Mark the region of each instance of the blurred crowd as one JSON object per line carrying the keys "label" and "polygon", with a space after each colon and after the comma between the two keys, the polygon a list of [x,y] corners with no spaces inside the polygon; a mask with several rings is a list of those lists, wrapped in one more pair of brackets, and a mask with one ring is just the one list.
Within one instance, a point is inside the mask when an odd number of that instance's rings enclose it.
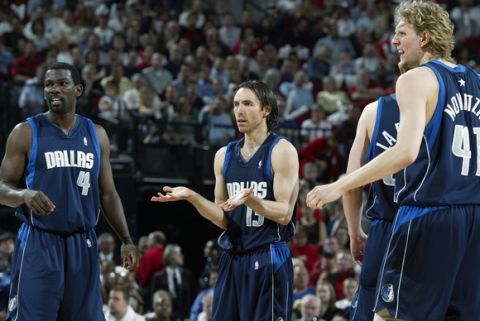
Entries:
{"label": "blurred crowd", "polygon": [[[81,71],[85,89],[76,110],[102,124],[110,136],[112,153],[132,153],[135,144],[196,144],[219,147],[237,136],[231,101],[236,85],[248,79],[261,79],[276,93],[282,119],[278,131],[294,143],[298,149],[301,163],[300,193],[297,208],[297,232],[290,245],[294,256],[294,294],[295,320],[347,320],[348,308],[358,283],[359,267],[355,265],[350,254],[348,233],[341,203],[335,203],[322,211],[311,210],[305,204],[306,193],[315,185],[335,180],[344,170],[360,113],[364,106],[381,95],[393,93],[397,76],[397,50],[389,43],[393,33],[392,12],[397,2],[384,0],[279,0],[267,6],[251,5],[246,0],[231,10],[229,1],[213,0],[198,1],[110,0],[38,0],[24,1],[0,1],[0,79],[2,88],[8,88],[20,120],[45,110],[43,95],[43,79],[46,66],[55,61],[70,62]],[[162,231],[153,232],[139,239],[138,246],[143,256],[138,270],[133,275],[120,267],[113,236],[105,233],[99,236],[106,320],[209,320],[216,273],[217,245],[213,240],[205,243],[205,267],[198,277],[183,267],[184,259],[180,245],[169,243]],[[480,5],[475,0],[439,1],[448,9],[455,24],[456,44],[454,55],[458,62],[479,70],[480,54]],[[15,237],[7,233],[0,236],[0,311],[5,311],[8,299],[9,265]]]}

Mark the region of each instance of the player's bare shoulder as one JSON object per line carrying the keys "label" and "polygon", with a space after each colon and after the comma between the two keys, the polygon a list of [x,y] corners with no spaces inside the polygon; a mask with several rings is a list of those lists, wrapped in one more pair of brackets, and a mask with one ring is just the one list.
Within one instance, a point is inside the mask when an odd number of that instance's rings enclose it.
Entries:
{"label": "player's bare shoulder", "polygon": [[227,146],[223,146],[216,152],[214,160],[214,170],[216,174],[220,174],[223,170],[223,164],[224,162],[227,149]]}
{"label": "player's bare shoulder", "polygon": [[274,147],[272,151],[272,166],[274,170],[278,168],[289,168],[298,169],[299,164],[298,157],[298,152],[294,145],[286,139],[282,137]]}
{"label": "player's bare shoulder", "polygon": [[28,122],[21,122],[14,127],[9,135],[8,140],[8,145],[13,147],[17,150],[28,152],[31,146],[32,142],[32,138],[33,132],[31,127]]}
{"label": "player's bare shoulder", "polygon": [[372,136],[373,132],[377,115],[378,105],[378,100],[367,104],[362,112],[362,113],[358,122],[357,131],[357,132],[361,130],[366,132],[368,136],[369,140]]}

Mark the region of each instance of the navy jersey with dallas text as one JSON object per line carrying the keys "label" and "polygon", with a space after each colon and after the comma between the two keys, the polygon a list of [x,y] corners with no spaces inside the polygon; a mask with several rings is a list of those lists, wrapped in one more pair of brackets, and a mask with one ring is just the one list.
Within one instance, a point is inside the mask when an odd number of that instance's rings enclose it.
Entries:
{"label": "navy jersey with dallas text", "polygon": [[42,191],[48,196],[56,207],[51,214],[43,216],[36,216],[25,205],[17,209],[16,216],[25,223],[44,230],[61,233],[73,233],[81,231],[87,231],[94,227],[98,218],[100,207],[99,191],[100,147],[92,121],[76,114],[76,122],[68,134],[47,118],[45,114],[40,114],[27,119],[32,131],[32,142],[27,167],[25,171],[26,184],[29,189]]}
{"label": "navy jersey with dallas text", "polygon": [[439,61],[435,60],[423,65],[433,71],[439,83],[439,93],[437,105],[432,118],[425,128],[420,151],[415,162],[396,175],[395,199],[401,204],[422,205],[480,204],[480,198],[478,194],[480,189],[480,78],[475,71],[462,65],[458,65],[453,68]]}
{"label": "navy jersey with dallas text", "polygon": [[[395,94],[387,96],[383,96],[378,99],[375,125],[366,155],[366,160],[370,161],[395,144],[397,135],[397,129],[399,122],[399,110]],[[369,192],[368,198],[364,208],[364,215],[371,218],[392,221],[398,208],[397,204],[393,202],[395,183],[394,175],[392,175],[372,183]]]}
{"label": "navy jersey with dallas text", "polygon": [[[272,132],[266,139],[253,156],[246,163],[242,156],[240,150],[244,143],[244,139],[234,142],[228,143],[223,168],[223,172],[229,198],[243,189],[253,187],[255,196],[267,200],[274,200],[273,179],[271,160],[272,149],[281,138]],[[228,214],[229,220],[227,230],[219,237],[219,244],[223,249],[239,252],[248,251],[275,242],[284,241],[288,241],[294,233],[295,228],[294,223],[295,218],[285,226],[272,221],[253,211],[245,205],[241,205]]]}

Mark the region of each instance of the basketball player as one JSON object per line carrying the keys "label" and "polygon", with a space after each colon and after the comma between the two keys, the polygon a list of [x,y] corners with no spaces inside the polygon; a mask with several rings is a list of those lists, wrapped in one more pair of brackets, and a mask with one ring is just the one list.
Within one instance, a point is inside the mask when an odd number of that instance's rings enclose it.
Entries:
{"label": "basketball player", "polygon": [[224,230],[219,239],[219,246],[225,250],[220,259],[219,275],[215,288],[213,308],[213,321],[250,321],[291,320],[292,312],[292,290],[293,272],[290,252],[285,242],[289,240],[294,232],[294,223],[293,212],[298,193],[298,156],[293,144],[271,132],[278,122],[278,108],[274,94],[264,83],[257,81],[248,81],[239,85],[234,97],[234,112],[239,131],[244,134],[244,138],[220,149],[215,156],[214,167],[216,179],[214,204],[186,187],[164,187],[165,194],[159,193],[151,199],[159,202],[186,200],[193,204],[200,214]]}
{"label": "basketball player", "polygon": [[[373,183],[370,187],[368,198],[363,210],[363,215],[369,218],[371,222],[367,238],[361,227],[362,188],[354,189],[344,194],[343,199],[344,210],[348,225],[352,256],[358,264],[362,264],[359,287],[352,303],[350,311],[350,321],[371,321],[374,316],[373,310],[378,274],[380,270],[382,259],[388,244],[393,219],[398,208],[397,204],[393,202],[395,180],[391,175]],[[399,121],[399,111],[395,95],[381,97],[376,101],[366,106],[363,111],[358,123],[355,139],[350,152],[347,170],[348,174],[358,168],[366,161],[371,160],[395,144],[396,138],[396,126]]]}
{"label": "basketball player", "polygon": [[437,4],[427,1],[408,1],[400,4],[395,11],[396,29],[392,42],[397,48],[402,62],[411,69],[398,79],[396,87],[397,99],[400,109],[400,122],[395,145],[358,170],[329,185],[315,187],[307,196],[307,205],[317,208],[340,197],[343,193],[396,172],[407,166],[403,171],[396,176],[395,198],[400,204],[380,276],[375,309],[375,320],[474,320],[480,313],[480,255],[480,197],[479,163],[480,157],[480,77],[473,70],[461,65],[456,65],[451,57],[453,46],[453,26],[446,11]]}
{"label": "basketball player", "polygon": [[[122,251],[123,264],[127,268],[134,269],[137,262],[136,251],[128,231],[121,202],[114,185],[109,160],[109,141],[104,129],[85,118],[75,113],[77,97],[81,96],[83,88],[78,71],[71,64],[55,63],[45,71],[44,97],[49,107],[49,111],[30,118],[16,126],[8,137],[6,151],[0,170],[0,203],[12,207],[17,207],[16,215],[23,223],[19,231],[14,255],[8,315],[11,321],[94,320],[104,320],[100,287],[98,249],[94,229],[101,207],[111,225],[123,242]],[[22,178],[26,181],[26,188],[20,187]]]}

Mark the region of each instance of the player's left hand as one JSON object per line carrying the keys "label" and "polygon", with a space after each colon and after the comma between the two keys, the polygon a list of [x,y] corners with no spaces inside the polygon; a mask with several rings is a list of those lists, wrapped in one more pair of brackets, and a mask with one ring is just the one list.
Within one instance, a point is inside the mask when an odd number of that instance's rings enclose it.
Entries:
{"label": "player's left hand", "polygon": [[323,209],[325,205],[338,199],[342,196],[342,192],[338,186],[337,182],[329,184],[317,186],[308,193],[306,199],[307,206],[313,209]]}
{"label": "player's left hand", "polygon": [[238,192],[238,193],[231,197],[225,202],[220,204],[219,206],[225,211],[231,211],[235,209],[237,207],[245,203],[247,199],[251,196],[253,192],[253,188],[247,188]]}
{"label": "player's left hand", "polygon": [[137,248],[134,244],[130,243],[126,243],[128,244],[123,244],[121,247],[121,252],[122,262],[123,267],[129,270],[130,271],[134,271],[138,265],[139,257]]}

